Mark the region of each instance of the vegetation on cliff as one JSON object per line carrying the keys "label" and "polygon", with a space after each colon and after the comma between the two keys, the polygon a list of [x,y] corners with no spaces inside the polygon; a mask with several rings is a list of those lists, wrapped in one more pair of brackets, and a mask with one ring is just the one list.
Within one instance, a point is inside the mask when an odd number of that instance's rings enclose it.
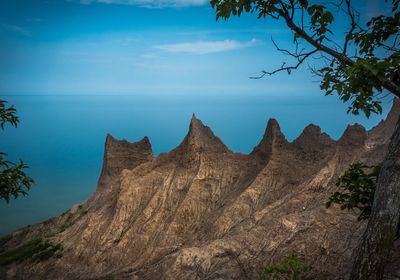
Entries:
{"label": "vegetation on cliff", "polygon": [[[6,159],[7,154],[0,151],[0,199],[2,199],[8,203],[12,197],[16,198],[20,195],[26,195],[33,183],[33,180],[26,174],[24,170],[28,167],[21,159],[19,163],[14,163]],[[6,101],[0,99],[0,127],[2,131],[7,123],[8,123],[15,127],[17,127],[19,123],[19,119],[16,113],[16,110],[14,106],[6,107]]]}
{"label": "vegetation on cliff", "polygon": [[62,251],[62,244],[54,244],[47,240],[40,238],[36,238],[38,239],[31,240],[17,247],[6,250],[0,254],[0,266],[3,266],[18,262],[29,261],[33,262],[36,261],[43,261],[48,259],[55,255],[57,252]]}

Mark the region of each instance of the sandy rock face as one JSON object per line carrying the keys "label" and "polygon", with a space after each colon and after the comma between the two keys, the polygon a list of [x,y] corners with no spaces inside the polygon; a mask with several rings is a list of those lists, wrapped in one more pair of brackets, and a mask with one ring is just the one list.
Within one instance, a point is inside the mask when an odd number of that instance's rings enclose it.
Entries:
{"label": "sandy rock face", "polygon": [[119,176],[123,169],[133,169],[141,164],[151,160],[153,156],[152,149],[148,138],[144,137],[141,141],[134,143],[130,143],[125,140],[118,140],[108,134],[106,138],[103,166],[99,182],[99,188],[103,187],[107,187],[107,180]]}
{"label": "sandy rock face", "polygon": [[103,167],[96,192],[87,202],[54,219],[23,232],[16,232],[4,246],[9,249],[23,240],[40,236],[61,244],[64,248],[62,255],[39,263],[25,262],[8,266],[5,274],[8,279],[129,279],[256,279],[261,268],[290,255],[300,256],[312,267],[311,275],[318,279],[343,279],[349,271],[352,253],[364,229],[364,223],[356,222],[357,215],[333,207],[326,210],[325,203],[335,188],[336,179],[354,162],[362,161],[372,164],[382,161],[400,112],[400,103],[396,101],[387,119],[368,132],[360,125],[349,126],[338,141],[333,140],[318,127],[309,125],[295,141],[289,143],[280,130],[278,121],[270,119],[264,137],[249,155],[231,152],[212,131],[193,115],[188,134],[179,146],[169,153],[154,157],[148,137],[136,143],[116,140],[109,134],[106,141]]}

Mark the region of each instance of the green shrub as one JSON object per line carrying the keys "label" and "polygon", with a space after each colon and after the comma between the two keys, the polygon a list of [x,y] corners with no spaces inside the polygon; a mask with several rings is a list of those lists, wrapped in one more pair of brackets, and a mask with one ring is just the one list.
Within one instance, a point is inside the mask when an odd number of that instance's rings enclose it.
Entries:
{"label": "green shrub", "polygon": [[8,265],[12,263],[26,261],[26,260],[33,261],[42,261],[48,259],[54,255],[58,251],[62,251],[62,247],[60,244],[54,245],[51,243],[42,239],[43,238],[39,238],[27,242],[20,246],[9,250],[0,254],[0,266]]}
{"label": "green shrub", "polygon": [[52,257],[56,252],[61,251],[62,251],[63,248],[61,244],[53,245],[50,244],[50,245],[47,249],[36,254],[32,259],[32,260],[37,261],[43,261],[48,259]]}
{"label": "green shrub", "polygon": [[260,274],[260,280],[307,280],[305,273],[309,271],[309,266],[302,260],[294,256],[289,256],[284,259],[278,263],[272,265],[268,267],[264,268]]}
{"label": "green shrub", "polygon": [[351,210],[356,209],[360,210],[358,220],[368,219],[371,213],[375,190],[381,166],[368,166],[363,163],[355,163],[350,165],[349,169],[336,181],[336,186],[341,189],[330,196],[326,206],[328,208],[333,204],[339,204],[341,208]]}
{"label": "green shrub", "polygon": [[12,235],[7,235],[0,238],[0,251],[2,250],[4,245],[11,239],[12,239]]}

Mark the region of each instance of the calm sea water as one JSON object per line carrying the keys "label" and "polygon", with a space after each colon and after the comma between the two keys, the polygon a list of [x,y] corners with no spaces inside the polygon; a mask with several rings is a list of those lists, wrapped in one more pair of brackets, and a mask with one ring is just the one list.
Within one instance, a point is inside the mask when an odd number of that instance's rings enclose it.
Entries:
{"label": "calm sea water", "polygon": [[177,146],[186,135],[192,112],[215,132],[231,150],[248,153],[259,142],[264,132],[268,117],[277,118],[288,140],[292,140],[299,135],[304,127],[310,123],[315,123],[335,139],[341,135],[348,124],[358,122],[369,128],[377,124],[379,120],[386,116],[390,103],[384,102],[385,109],[382,116],[375,116],[369,119],[347,115],[346,110],[347,106],[341,103],[334,97],[325,97],[321,95],[293,96],[274,96],[258,94],[216,95],[179,95],[146,94],[125,96],[116,95],[100,96],[88,95],[50,96],[30,95],[20,96],[4,95],[0,97],[17,107],[21,122],[18,128],[6,127],[5,131],[0,131],[0,151],[6,151],[13,160],[21,158],[30,165],[29,174],[35,179],[35,184],[27,197],[22,197],[8,203],[0,202],[0,236],[23,226],[40,222],[62,213],[75,204],[85,201],[95,189],[101,167],[105,137],[108,131],[117,138],[124,138],[130,141],[140,140],[145,135],[149,136],[155,153],[166,152]]}

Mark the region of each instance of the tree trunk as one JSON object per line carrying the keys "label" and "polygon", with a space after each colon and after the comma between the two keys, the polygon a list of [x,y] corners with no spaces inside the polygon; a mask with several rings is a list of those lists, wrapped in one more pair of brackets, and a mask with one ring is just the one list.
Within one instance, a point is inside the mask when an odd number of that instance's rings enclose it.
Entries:
{"label": "tree trunk", "polygon": [[398,228],[400,213],[400,120],[399,120],[390,142],[388,151],[384,160],[377,184],[372,210],[365,233],[359,247],[354,261],[350,278],[352,280],[377,280],[383,278],[384,268],[388,260]]}

